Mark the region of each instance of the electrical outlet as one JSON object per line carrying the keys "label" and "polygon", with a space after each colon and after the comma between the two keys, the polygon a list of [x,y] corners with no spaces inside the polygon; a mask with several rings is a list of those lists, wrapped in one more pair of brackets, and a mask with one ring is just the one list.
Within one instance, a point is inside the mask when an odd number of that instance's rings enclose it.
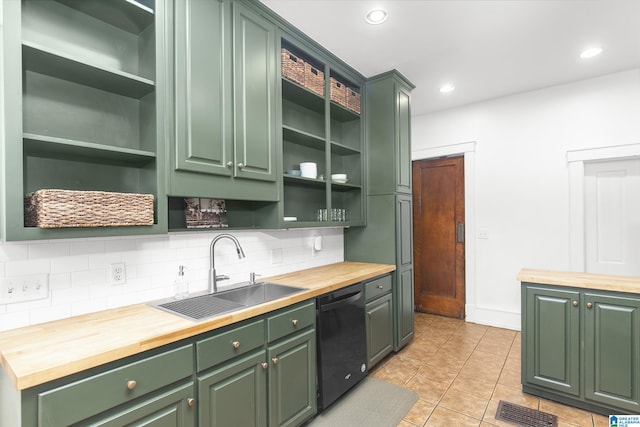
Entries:
{"label": "electrical outlet", "polygon": [[110,280],[112,285],[121,285],[126,283],[126,272],[125,263],[115,263],[110,265]]}
{"label": "electrical outlet", "polygon": [[48,274],[36,274],[30,275],[0,278],[0,304],[8,304],[48,298],[49,294],[48,278]]}

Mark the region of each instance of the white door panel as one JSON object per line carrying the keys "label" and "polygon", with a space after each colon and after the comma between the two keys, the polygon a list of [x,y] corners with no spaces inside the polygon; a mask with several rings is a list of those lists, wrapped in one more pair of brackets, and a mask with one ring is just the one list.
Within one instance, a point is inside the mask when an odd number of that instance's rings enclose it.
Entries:
{"label": "white door panel", "polygon": [[597,273],[640,276],[640,159],[585,163],[585,238],[586,272]]}

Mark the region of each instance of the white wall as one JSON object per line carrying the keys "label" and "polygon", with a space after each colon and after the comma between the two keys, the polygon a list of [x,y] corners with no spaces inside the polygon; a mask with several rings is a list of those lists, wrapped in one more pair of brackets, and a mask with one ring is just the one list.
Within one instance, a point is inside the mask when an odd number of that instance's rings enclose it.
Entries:
{"label": "white wall", "polygon": [[640,70],[631,70],[601,77],[526,93],[412,118],[412,139],[414,160],[438,148],[475,141],[473,176],[468,178],[473,182],[474,211],[466,213],[475,224],[475,230],[488,229],[489,239],[467,239],[467,245],[476,256],[469,260],[473,277],[467,277],[467,321],[520,329],[520,290],[516,275],[522,267],[570,271],[569,222],[569,175],[566,151],[640,143]]}
{"label": "white wall", "polygon": [[[0,304],[0,330],[6,330],[106,309],[173,296],[173,282],[177,275],[178,265],[185,265],[191,291],[204,291],[207,287],[209,264],[209,244],[217,232],[193,233],[172,233],[156,237],[103,238],[18,242],[0,242],[0,278],[40,273],[48,274],[50,289],[49,298],[24,303]],[[219,241],[215,247],[217,273],[229,275],[231,280],[219,282],[220,287],[248,280],[248,274],[252,271],[267,276],[343,261],[343,229],[318,229],[266,231],[233,231],[245,251],[246,257],[239,261],[232,242],[225,239]],[[118,286],[111,285],[108,279],[109,265],[115,262],[126,262],[126,283]],[[322,236],[322,251],[312,251],[315,236]]]}

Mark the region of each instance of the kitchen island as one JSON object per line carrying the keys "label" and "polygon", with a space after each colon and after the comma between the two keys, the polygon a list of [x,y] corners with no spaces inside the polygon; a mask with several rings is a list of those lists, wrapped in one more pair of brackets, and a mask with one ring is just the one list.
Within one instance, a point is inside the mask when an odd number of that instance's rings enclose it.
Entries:
{"label": "kitchen island", "polygon": [[[145,386],[145,382],[128,379],[129,371],[136,367],[142,370],[141,378],[148,377],[148,384],[163,377],[164,384],[174,384],[173,393],[162,398],[194,405],[194,389],[192,377],[197,370],[197,381],[205,377],[199,374],[219,367],[218,360],[209,362],[201,350],[209,346],[217,351],[230,333],[243,337],[241,346],[234,341],[234,356],[253,357],[254,353],[243,353],[255,350],[265,353],[278,350],[277,346],[284,343],[285,332],[281,332],[280,320],[294,315],[301,320],[299,327],[303,337],[291,333],[299,349],[303,338],[308,347],[303,349],[315,359],[315,345],[313,336],[315,304],[311,303],[315,297],[331,291],[387,274],[395,270],[394,265],[350,262],[334,264],[266,278],[268,282],[299,287],[306,290],[279,299],[195,322],[144,304],[128,306],[8,331],[0,333],[0,360],[3,369],[0,374],[0,424],[11,422],[16,425],[48,425],[42,414],[30,414],[28,410],[15,408],[36,407],[35,400],[46,401],[49,387],[56,390],[66,389],[69,382],[82,386],[87,376],[101,381],[106,372],[117,372],[121,377],[123,395],[113,399],[119,402],[136,396]],[[255,363],[251,361],[250,366],[262,366],[265,362]],[[98,399],[98,396],[85,396],[85,400]],[[176,414],[186,409],[177,407]],[[19,424],[13,423],[17,419],[21,420]]]}
{"label": "kitchen island", "polygon": [[522,315],[522,367],[521,378],[524,392],[606,415],[615,414],[640,414],[640,277],[616,276],[611,275],[522,269],[516,278],[521,281]]}

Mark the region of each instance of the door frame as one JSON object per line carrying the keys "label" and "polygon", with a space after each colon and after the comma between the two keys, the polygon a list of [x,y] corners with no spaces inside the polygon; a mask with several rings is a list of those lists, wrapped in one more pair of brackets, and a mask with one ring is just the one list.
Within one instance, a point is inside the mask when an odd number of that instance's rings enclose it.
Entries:
{"label": "door frame", "polygon": [[631,159],[640,157],[640,144],[631,144],[614,146],[567,151],[567,159],[569,175],[569,229],[570,271],[586,272],[586,262],[585,209],[584,180],[585,176],[584,167],[585,162],[598,161]]}
{"label": "door frame", "polygon": [[477,320],[476,307],[476,241],[475,237],[476,233],[475,215],[475,159],[476,141],[418,150],[412,151],[412,161],[431,159],[443,157],[464,155],[464,179],[465,219],[465,320],[469,322],[474,322]]}

